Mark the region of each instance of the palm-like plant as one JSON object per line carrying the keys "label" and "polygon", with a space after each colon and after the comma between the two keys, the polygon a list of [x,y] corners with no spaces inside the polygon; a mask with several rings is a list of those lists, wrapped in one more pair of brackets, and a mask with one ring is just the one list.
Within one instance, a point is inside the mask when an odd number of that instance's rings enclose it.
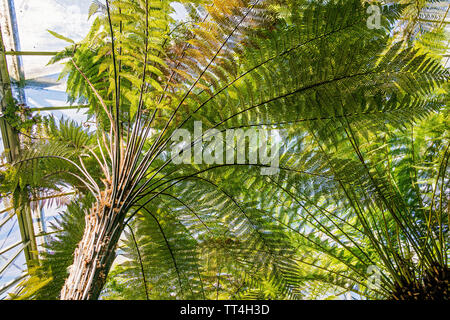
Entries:
{"label": "palm-like plant", "polygon": [[[72,123],[48,121],[41,127],[42,140],[34,141],[8,172],[6,190],[60,192],[63,186],[71,186],[77,194],[59,224],[63,231],[50,245],[41,265],[26,282],[23,297],[74,299],[97,299],[106,282],[121,237],[129,260],[113,273],[124,275],[143,290],[133,297],[157,298],[175,296],[186,298],[245,297],[303,297],[307,292],[298,289],[314,280],[373,296],[404,298],[401,291],[417,279],[419,291],[432,282],[423,279],[434,269],[448,277],[446,236],[448,228],[443,219],[444,197],[425,199],[395,185],[395,179],[404,179],[410,171],[375,153],[396,144],[404,146],[402,135],[384,134],[442,107],[444,98],[436,90],[449,77],[437,60],[404,42],[390,43],[389,30],[401,12],[401,6],[383,8],[383,29],[367,29],[365,6],[358,1],[329,2],[283,1],[281,8],[270,1],[197,1],[187,4],[192,22],[175,25],[170,17],[170,1],[116,0],[92,6],[100,11],[86,40],[61,52],[54,60],[69,58],[64,74],[69,73],[68,89],[72,99],[89,101],[89,111],[97,126],[90,132]],[[175,165],[169,153],[175,129],[190,129],[200,119],[205,129],[224,129],[284,127],[280,173],[275,177],[259,175],[264,164]],[[380,288],[373,289],[365,281],[365,269],[371,264],[386,268]],[[448,152],[435,145],[441,165],[433,195],[443,195]],[[420,255],[417,266],[411,263],[410,253]],[[410,197],[423,203],[409,209]],[[416,178],[414,190],[424,191]],[[391,171],[397,166],[406,173]],[[196,140],[188,148],[203,142]]]}
{"label": "palm-like plant", "polygon": [[[386,124],[380,124],[380,128],[369,132],[361,131],[357,124],[344,121],[329,126],[340,133],[341,140],[327,143],[320,139],[318,129],[311,127],[304,148],[313,148],[320,158],[322,171],[330,173],[331,180],[323,181],[313,178],[308,179],[308,183],[287,179],[283,180],[271,179],[271,185],[266,188],[283,189],[284,195],[272,206],[282,208],[280,214],[286,222],[294,219],[301,256],[298,265],[298,277],[309,277],[311,286],[322,282],[372,298],[397,299],[448,299],[449,280],[448,257],[448,186],[448,122],[444,115],[432,115],[399,131]],[[268,212],[273,212],[270,206],[266,205]],[[304,127],[298,130],[306,132]]]}

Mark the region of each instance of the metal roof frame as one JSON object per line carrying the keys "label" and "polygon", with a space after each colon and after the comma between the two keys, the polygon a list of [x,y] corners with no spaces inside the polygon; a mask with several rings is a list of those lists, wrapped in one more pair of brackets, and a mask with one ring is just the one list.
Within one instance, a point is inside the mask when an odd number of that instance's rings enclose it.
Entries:
{"label": "metal roof frame", "polygon": [[[26,104],[24,71],[21,56],[54,56],[58,52],[46,51],[22,51],[21,48],[14,4],[14,0],[0,0],[0,114],[0,131],[7,162],[12,163],[16,160],[20,153],[20,139],[17,131],[11,127],[2,115],[7,106],[15,105],[15,100]],[[6,264],[0,264],[0,275],[24,252],[27,269],[39,264],[39,245],[37,239],[48,234],[36,234],[33,219],[33,214],[38,223],[42,223],[42,219],[39,218],[40,212],[32,212],[29,203],[22,203],[23,209],[18,210],[11,207],[9,203],[5,203],[7,208],[0,212],[0,221],[2,226],[16,216],[19,227],[21,240],[0,251],[0,256],[6,259]],[[32,107],[30,111],[55,111],[87,108],[87,105],[61,106]],[[6,290],[19,282],[27,274],[25,272],[0,288],[0,296],[4,294]],[[14,251],[13,255],[8,259],[1,255]],[[37,230],[42,230],[42,226],[38,226]],[[7,216],[1,217],[2,213]]]}
{"label": "metal roof frame", "polygon": [[[14,209],[18,220],[20,232],[22,240],[22,246],[4,266],[0,267],[0,273],[6,270],[9,265],[17,258],[22,251],[24,252],[26,261],[28,268],[34,265],[39,261],[37,244],[34,229],[31,209],[29,203],[23,203],[20,209]],[[15,105],[11,87],[10,73],[9,73],[5,47],[3,39],[2,28],[0,25],[0,89],[1,107],[2,115],[6,108]],[[0,130],[6,156],[8,162],[13,163],[18,157],[20,153],[20,142],[17,131],[11,127],[4,117],[0,117]],[[10,10],[5,10],[6,14],[5,20],[10,22],[10,25],[4,25],[7,29],[6,34],[10,33],[14,30],[13,19],[11,16],[11,10],[14,8],[11,6],[12,0],[3,1],[3,5],[7,5]],[[23,71],[21,73],[20,60],[16,60],[15,71],[17,80],[23,79]],[[23,92],[19,95],[22,97]],[[10,250],[17,246],[13,246]],[[15,36],[13,40],[17,39]]]}

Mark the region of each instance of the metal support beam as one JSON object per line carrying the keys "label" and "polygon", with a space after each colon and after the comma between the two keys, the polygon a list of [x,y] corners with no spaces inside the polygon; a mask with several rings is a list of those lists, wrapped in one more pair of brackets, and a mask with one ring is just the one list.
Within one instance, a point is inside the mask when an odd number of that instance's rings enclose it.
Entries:
{"label": "metal support beam", "polygon": [[0,228],[8,222],[15,214],[14,212],[11,212],[7,217],[1,220],[0,221]]}
{"label": "metal support beam", "polygon": [[[16,209],[22,241],[29,244],[24,249],[25,256],[28,267],[35,265],[38,260],[38,250],[36,242],[30,206],[29,203],[22,203],[20,207],[22,209]],[[4,46],[2,31],[0,25],[0,86],[1,110],[3,114],[7,107],[11,107],[14,106],[14,101],[11,89],[11,86]],[[12,163],[18,158],[20,150],[20,142],[16,130],[9,125],[5,118],[1,117],[0,120],[0,131],[8,161]]]}
{"label": "metal support beam", "polygon": [[53,56],[57,54],[59,52],[55,52],[37,51],[9,51],[5,52],[6,55],[17,56]]}
{"label": "metal support beam", "polygon": [[20,242],[16,242],[16,243],[11,245],[4,249],[0,250],[0,255],[4,254],[13,249],[21,244],[23,244],[23,241],[18,241]]}
{"label": "metal support beam", "polygon": [[[10,79],[8,71],[7,62],[4,52],[5,52],[5,49],[3,41],[2,29],[0,25],[0,95],[1,111],[3,115],[8,106],[12,106],[14,104],[14,100],[12,95]],[[0,119],[0,127],[2,135],[4,147],[9,162],[13,161],[17,158],[19,151],[19,142],[17,134],[11,126],[7,122],[2,116]]]}
{"label": "metal support beam", "polygon": [[8,292],[6,291],[8,290],[25,278],[28,275],[25,273],[15,279],[11,281],[2,287],[0,289],[0,296]]}
{"label": "metal support beam", "polygon": [[18,257],[22,250],[26,249],[26,247],[30,244],[29,243],[23,244],[21,248],[0,268],[0,274],[6,270],[14,261]]}
{"label": "metal support beam", "polygon": [[72,106],[61,106],[43,107],[34,107],[29,109],[34,112],[41,111],[49,111],[68,110],[73,110],[84,109],[89,108],[89,105],[76,105]]}

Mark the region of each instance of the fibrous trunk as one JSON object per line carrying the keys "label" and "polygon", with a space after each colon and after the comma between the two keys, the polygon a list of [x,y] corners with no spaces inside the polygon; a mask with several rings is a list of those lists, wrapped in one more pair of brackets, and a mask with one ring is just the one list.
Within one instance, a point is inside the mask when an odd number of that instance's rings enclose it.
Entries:
{"label": "fibrous trunk", "polygon": [[444,265],[435,264],[425,272],[423,279],[414,279],[414,281],[404,281],[403,285],[397,285],[391,299],[398,300],[450,300],[450,269],[448,266]]}
{"label": "fibrous trunk", "polygon": [[83,236],[74,253],[74,261],[72,265],[69,269],[69,275],[61,291],[60,300],[94,300],[98,298],[103,287],[106,281],[107,276],[115,257],[115,249],[121,233],[123,229],[123,221],[117,221],[117,210],[110,207],[101,205],[100,200],[86,217],[86,223]]}

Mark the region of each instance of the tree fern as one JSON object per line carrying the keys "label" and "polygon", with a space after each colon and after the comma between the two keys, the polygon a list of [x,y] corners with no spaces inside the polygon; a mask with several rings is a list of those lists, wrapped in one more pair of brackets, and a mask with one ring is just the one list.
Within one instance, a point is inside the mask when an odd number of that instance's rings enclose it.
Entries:
{"label": "tree fern", "polygon": [[[366,7],[359,1],[287,1],[281,9],[270,1],[206,1],[186,2],[191,22],[178,26],[168,15],[171,11],[169,1],[115,1],[93,5],[91,13],[99,11],[90,33],[83,42],[72,45],[55,57],[52,62],[68,59],[64,73],[68,75],[68,90],[71,100],[89,103],[89,112],[96,124],[94,133],[89,133],[73,124],[48,122],[42,143],[31,143],[30,148],[8,173],[8,184],[28,185],[31,190],[68,184],[84,197],[95,197],[85,208],[85,224],[69,275],[61,268],[52,269],[53,281],[36,291],[24,288],[28,298],[51,286],[60,288],[62,299],[96,299],[104,286],[119,242],[126,260],[115,269],[104,295],[116,298],[119,278],[139,289],[132,298],[218,298],[261,297],[296,298],[335,295],[350,291],[373,298],[381,297],[404,298],[398,291],[413,279],[420,279],[438,263],[447,272],[445,235],[449,231],[443,220],[445,173],[448,153],[436,145],[439,168],[431,197],[421,198],[429,210],[408,207],[412,193],[397,186],[396,181],[406,182],[404,164],[391,161],[396,146],[403,146],[404,132],[415,121],[423,120],[444,107],[447,100],[444,87],[449,75],[437,58],[407,42],[393,41],[390,32],[401,15],[404,6],[383,6],[382,29],[368,29]],[[259,173],[264,164],[221,164],[175,165],[170,151],[175,130],[183,127],[192,133],[195,121],[202,121],[204,129],[281,128],[283,145],[278,176],[264,176]],[[367,282],[367,268],[372,264],[383,270],[380,287],[374,289]],[[423,188],[413,181],[417,204]],[[61,237],[61,246],[74,249],[68,238]],[[420,263],[415,265],[408,253],[421,255]],[[195,141],[186,148],[191,148],[202,141]],[[57,298],[55,289],[50,297]]]}

